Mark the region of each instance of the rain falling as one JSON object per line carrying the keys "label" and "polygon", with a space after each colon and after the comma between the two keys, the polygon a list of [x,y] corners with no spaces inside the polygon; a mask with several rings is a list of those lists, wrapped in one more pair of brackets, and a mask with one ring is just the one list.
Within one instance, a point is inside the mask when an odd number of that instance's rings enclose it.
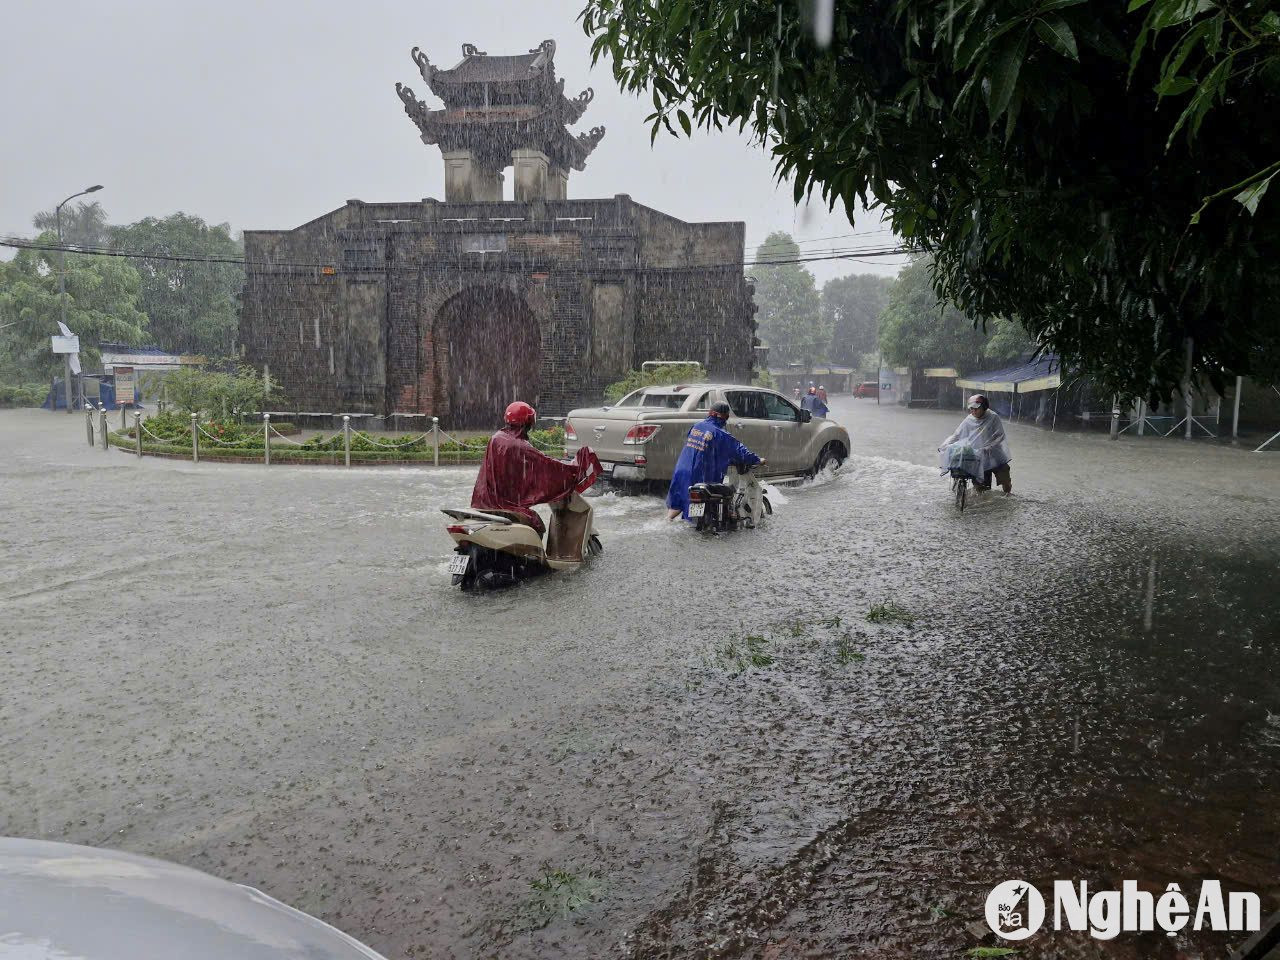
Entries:
{"label": "rain falling", "polygon": [[1274,585],[1280,561],[1280,317],[1274,167],[1275,13],[1204,5],[1051,3],[1014,15],[987,5],[781,0],[568,0],[353,10],[331,1],[187,10],[145,0],[122,9],[14,7],[0,42],[9,161],[0,202],[0,753],[0,957],[553,958],[1044,957],[1266,960],[1280,945],[1280,640]]}

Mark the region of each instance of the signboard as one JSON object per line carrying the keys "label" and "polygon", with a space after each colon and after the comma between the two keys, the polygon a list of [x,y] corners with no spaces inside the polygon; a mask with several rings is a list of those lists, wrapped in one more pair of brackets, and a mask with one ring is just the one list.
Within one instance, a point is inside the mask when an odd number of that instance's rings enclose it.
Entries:
{"label": "signboard", "polygon": [[135,386],[135,372],[133,367],[124,367],[118,366],[114,368],[115,388],[115,401],[117,405],[132,405],[136,403]]}
{"label": "signboard", "polygon": [[79,351],[79,340],[77,335],[65,336],[58,336],[56,335],[51,337],[52,347],[53,354],[77,354]]}

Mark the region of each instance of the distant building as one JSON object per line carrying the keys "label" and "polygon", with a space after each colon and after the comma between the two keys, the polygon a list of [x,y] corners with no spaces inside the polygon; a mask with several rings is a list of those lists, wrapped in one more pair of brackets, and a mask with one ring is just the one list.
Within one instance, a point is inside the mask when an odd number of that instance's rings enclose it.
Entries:
{"label": "distant building", "polygon": [[[575,136],[566,129],[580,118],[593,98],[590,89],[570,100],[554,75],[554,43],[548,40],[526,55],[493,57],[464,44],[462,61],[450,70],[437,69],[416,47],[412,53],[424,81],[445,107],[431,110],[401,83],[396,91],[425,143],[440,146],[445,167],[445,202],[367,203],[357,200],[292,230],[245,232],[246,273],[240,334],[245,360],[268,371],[299,410],[431,414],[452,427],[492,427],[511,398],[528,399],[544,414],[562,414],[575,405],[599,402],[604,387],[647,359],[699,359],[713,380],[750,381],[753,363],[754,311],[752,288],[743,275],[744,223],[687,223],[619,195],[610,199],[569,200],[568,180],[604,136],[603,126]],[[502,200],[506,169],[514,173],[513,200]]]}

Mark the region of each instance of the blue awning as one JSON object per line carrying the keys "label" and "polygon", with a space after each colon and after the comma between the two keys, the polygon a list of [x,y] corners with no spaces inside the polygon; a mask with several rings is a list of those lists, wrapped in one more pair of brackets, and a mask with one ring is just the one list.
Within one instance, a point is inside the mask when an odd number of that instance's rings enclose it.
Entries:
{"label": "blue awning", "polygon": [[1016,365],[994,370],[968,374],[955,380],[958,387],[985,392],[1009,392],[1026,393],[1059,387],[1061,381],[1059,360],[1055,354],[1045,354],[1034,360],[1028,360]]}

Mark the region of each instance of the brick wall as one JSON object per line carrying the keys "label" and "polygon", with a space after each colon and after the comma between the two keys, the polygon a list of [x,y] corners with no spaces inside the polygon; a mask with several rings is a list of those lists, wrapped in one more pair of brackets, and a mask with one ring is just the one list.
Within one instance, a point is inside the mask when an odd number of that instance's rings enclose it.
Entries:
{"label": "brick wall", "polygon": [[[247,272],[240,334],[247,360],[260,368],[266,363],[297,408],[338,412],[420,412],[450,420],[445,322],[460,322],[447,304],[463,290],[496,286],[518,299],[537,328],[542,353],[536,400],[542,414],[559,415],[575,406],[598,403],[605,384],[648,359],[694,359],[708,364],[712,377],[744,381],[751,376],[754,309],[742,272],[743,224],[689,224],[618,196],[611,200],[470,204],[366,204],[356,201],[295,230],[246,232]],[[594,311],[602,311],[600,330],[593,331]]]}

